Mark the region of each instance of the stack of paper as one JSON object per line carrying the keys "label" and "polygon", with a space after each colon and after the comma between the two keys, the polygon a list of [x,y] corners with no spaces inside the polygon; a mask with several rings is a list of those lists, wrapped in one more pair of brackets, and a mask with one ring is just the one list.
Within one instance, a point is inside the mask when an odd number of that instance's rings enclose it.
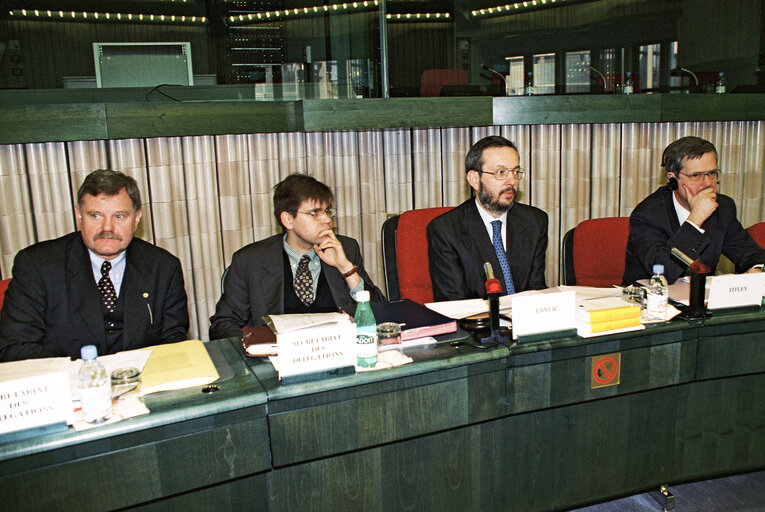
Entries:
{"label": "stack of paper", "polygon": [[619,297],[599,297],[601,298],[584,299],[577,306],[577,331],[580,336],[607,333],[641,327],[641,308],[637,305],[625,301]]}

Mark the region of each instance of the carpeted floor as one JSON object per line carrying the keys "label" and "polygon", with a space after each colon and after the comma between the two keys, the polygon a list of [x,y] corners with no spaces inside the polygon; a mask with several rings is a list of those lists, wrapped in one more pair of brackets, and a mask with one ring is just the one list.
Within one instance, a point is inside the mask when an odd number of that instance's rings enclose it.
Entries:
{"label": "carpeted floor", "polygon": [[[669,489],[675,498],[674,512],[759,512],[765,511],[765,471],[681,485],[671,485]],[[662,512],[662,507],[647,493],[576,509],[575,512],[647,512],[651,511]]]}

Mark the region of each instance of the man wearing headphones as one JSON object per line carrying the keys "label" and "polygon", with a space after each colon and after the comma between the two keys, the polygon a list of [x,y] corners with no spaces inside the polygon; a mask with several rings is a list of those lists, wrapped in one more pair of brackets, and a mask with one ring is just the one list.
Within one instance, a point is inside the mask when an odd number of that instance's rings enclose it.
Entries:
{"label": "man wearing headphones", "polygon": [[630,216],[630,232],[626,253],[625,269],[622,282],[625,286],[641,279],[651,278],[653,264],[662,264],[667,282],[672,283],[684,274],[684,268],[670,256],[670,250],[675,247],[693,259],[702,261],[714,271],[722,253],[736,265],[736,272],[760,271],[765,261],[765,251],[756,244],[737,219],[735,202],[729,197],[718,193],[719,168],[717,151],[712,143],[698,137],[686,136],[671,143],[664,151],[661,164],[666,170],[668,182],[637,205]]}

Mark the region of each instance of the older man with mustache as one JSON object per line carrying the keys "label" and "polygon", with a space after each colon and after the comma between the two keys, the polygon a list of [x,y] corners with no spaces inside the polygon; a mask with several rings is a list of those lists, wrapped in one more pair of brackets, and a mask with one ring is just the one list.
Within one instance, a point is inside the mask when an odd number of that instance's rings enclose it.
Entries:
{"label": "older man with mustache", "polygon": [[496,277],[500,280],[504,293],[509,294],[531,289],[542,289],[546,287],[544,271],[547,242],[548,217],[546,213],[537,208],[515,202],[520,181],[524,174],[517,149],[511,141],[499,136],[490,136],[477,141],[469,150],[465,163],[467,181],[475,193],[475,198],[470,198],[454,209],[436,218],[428,225],[429,261],[434,297],[436,301],[486,297],[483,263],[491,262]]}
{"label": "older man with mustache", "polygon": [[95,344],[100,355],[185,339],[189,325],[186,295],[180,261],[166,251],[133,236],[142,217],[140,192],[134,179],[116,171],[98,170],[88,175],[79,189],[75,214],[80,230],[57,239],[37,243],[19,252],[14,260],[13,275],[0,315],[0,361],[59,356],[79,357],[81,346]]}

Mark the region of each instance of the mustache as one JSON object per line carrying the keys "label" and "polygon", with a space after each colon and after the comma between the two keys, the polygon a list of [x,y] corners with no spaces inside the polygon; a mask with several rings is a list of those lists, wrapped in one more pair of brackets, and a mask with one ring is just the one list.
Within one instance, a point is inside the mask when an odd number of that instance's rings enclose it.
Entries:
{"label": "mustache", "polygon": [[508,192],[512,191],[513,195],[517,195],[517,189],[515,186],[511,185],[501,190],[500,195],[505,193]]}
{"label": "mustache", "polygon": [[100,239],[111,239],[115,240],[122,241],[123,239],[119,234],[111,232],[107,232],[103,231],[93,236],[93,240],[94,242]]}

